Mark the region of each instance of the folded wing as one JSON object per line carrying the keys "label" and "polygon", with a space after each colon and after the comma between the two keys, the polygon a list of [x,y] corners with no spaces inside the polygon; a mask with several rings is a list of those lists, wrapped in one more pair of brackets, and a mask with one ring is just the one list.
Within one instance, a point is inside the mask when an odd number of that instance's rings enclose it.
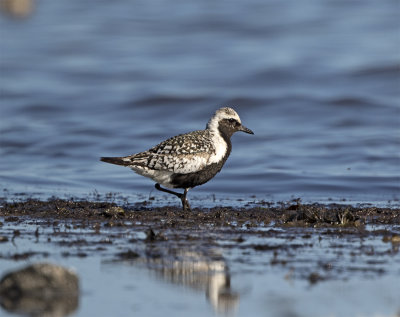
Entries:
{"label": "folded wing", "polygon": [[140,169],[146,170],[167,171],[174,173],[185,174],[196,172],[204,168],[212,155],[216,152],[211,141],[211,137],[208,130],[201,130],[192,132],[187,134],[183,134],[167,140],[150,149],[150,150],[133,155],[119,158],[104,158],[107,159],[114,159],[114,162],[108,161],[108,162],[116,164],[128,166],[137,171]]}

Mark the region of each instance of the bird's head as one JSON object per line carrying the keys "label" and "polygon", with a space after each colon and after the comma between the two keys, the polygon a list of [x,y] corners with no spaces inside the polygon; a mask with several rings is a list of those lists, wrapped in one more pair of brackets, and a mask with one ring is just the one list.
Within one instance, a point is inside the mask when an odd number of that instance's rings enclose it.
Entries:
{"label": "bird's head", "polygon": [[222,133],[228,136],[228,137],[232,136],[235,132],[240,131],[250,134],[254,134],[253,131],[242,125],[240,118],[236,111],[228,107],[224,107],[217,110],[213,116],[209,121],[207,125],[207,129],[217,132],[217,131]]}

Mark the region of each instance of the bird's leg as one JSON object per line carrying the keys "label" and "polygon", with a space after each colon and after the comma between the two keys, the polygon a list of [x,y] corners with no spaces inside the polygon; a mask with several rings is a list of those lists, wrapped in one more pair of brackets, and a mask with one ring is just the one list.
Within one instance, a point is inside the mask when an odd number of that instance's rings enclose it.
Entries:
{"label": "bird's leg", "polygon": [[183,194],[175,192],[171,190],[167,189],[161,187],[159,183],[157,183],[156,182],[155,187],[157,190],[172,194],[180,198],[181,199],[183,195]]}
{"label": "bird's leg", "polygon": [[191,211],[191,209],[189,203],[186,198],[187,193],[189,189],[187,188],[185,189],[183,194],[175,192],[171,190],[167,189],[161,187],[159,183],[156,183],[155,186],[156,189],[167,193],[172,194],[176,196],[181,199],[183,208],[184,211],[189,210],[187,211]]}
{"label": "bird's leg", "polygon": [[189,188],[185,188],[184,192],[181,198],[182,203],[184,212],[186,210],[191,211],[191,208],[189,203],[186,197],[187,195],[187,191],[188,193]]}

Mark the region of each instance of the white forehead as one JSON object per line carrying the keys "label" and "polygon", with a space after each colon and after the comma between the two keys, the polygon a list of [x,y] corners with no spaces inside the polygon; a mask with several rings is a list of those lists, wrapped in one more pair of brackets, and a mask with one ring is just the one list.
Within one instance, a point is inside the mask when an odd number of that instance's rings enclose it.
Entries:
{"label": "white forehead", "polygon": [[224,119],[229,119],[233,118],[239,122],[241,122],[240,118],[236,111],[231,108],[227,107],[223,107],[223,108],[218,109],[213,116],[209,121],[207,125],[207,128],[213,130],[217,130],[218,128],[218,122]]}

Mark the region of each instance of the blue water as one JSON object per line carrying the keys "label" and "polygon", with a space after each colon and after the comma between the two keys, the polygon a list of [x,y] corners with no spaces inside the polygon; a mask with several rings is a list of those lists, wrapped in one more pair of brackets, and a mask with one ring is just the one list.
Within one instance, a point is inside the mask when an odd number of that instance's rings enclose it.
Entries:
{"label": "blue water", "polygon": [[219,106],[232,106],[237,110],[244,124],[254,131],[255,135],[238,134],[233,137],[233,151],[221,173],[210,182],[189,192],[194,206],[224,198],[261,199],[276,201],[300,197],[305,201],[339,201],[383,204],[400,199],[400,33],[399,4],[396,0],[373,1],[205,1],[60,1],[43,0],[31,2],[32,10],[18,14],[7,11],[4,4],[0,16],[0,178],[3,196],[25,193],[42,197],[68,195],[82,197],[94,192],[101,194],[111,192],[123,194],[133,203],[143,196],[154,195],[163,197],[162,193],[154,193],[152,182],[123,168],[99,162],[99,157],[126,155],[145,150],[173,135],[204,128],[210,116]]}

